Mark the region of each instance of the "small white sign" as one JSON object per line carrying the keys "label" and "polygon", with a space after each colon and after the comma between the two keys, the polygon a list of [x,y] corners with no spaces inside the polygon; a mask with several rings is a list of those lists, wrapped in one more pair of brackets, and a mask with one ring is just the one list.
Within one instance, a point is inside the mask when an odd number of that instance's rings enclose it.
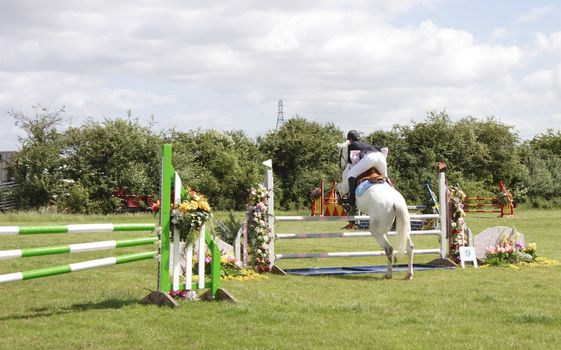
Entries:
{"label": "small white sign", "polygon": [[465,263],[466,261],[470,261],[472,262],[474,267],[478,268],[477,258],[476,255],[474,247],[460,247],[460,255],[461,267],[465,269]]}
{"label": "small white sign", "polygon": [[272,159],[268,159],[270,160],[267,160],[261,163],[265,166],[271,169],[272,169]]}

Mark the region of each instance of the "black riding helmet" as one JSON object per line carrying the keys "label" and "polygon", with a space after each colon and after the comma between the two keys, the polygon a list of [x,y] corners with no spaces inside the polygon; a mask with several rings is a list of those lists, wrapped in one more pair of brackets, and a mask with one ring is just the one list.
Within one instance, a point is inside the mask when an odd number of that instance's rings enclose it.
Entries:
{"label": "black riding helmet", "polygon": [[347,135],[347,140],[352,141],[359,141],[360,139],[360,135],[358,131],[354,130],[350,130]]}

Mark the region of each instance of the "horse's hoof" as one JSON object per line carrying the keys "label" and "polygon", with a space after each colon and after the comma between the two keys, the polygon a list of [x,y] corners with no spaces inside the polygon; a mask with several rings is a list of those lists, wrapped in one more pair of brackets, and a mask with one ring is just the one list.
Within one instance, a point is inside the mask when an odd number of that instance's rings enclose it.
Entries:
{"label": "horse's hoof", "polygon": [[413,279],[413,275],[408,273],[405,277],[404,279],[407,280],[411,280]]}
{"label": "horse's hoof", "polygon": [[388,274],[384,275],[384,278],[387,279],[392,279],[393,276],[391,275],[386,275]]}

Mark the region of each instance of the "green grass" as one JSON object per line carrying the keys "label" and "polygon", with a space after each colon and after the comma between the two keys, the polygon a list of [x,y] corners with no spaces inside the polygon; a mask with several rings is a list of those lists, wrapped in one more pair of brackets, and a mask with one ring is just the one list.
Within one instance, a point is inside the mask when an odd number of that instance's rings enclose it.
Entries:
{"label": "green grass", "polygon": [[[492,268],[418,272],[413,281],[402,281],[403,273],[396,273],[394,280],[383,280],[380,275],[325,277],[270,276],[266,280],[221,282],[240,303],[184,303],[176,310],[139,305],[138,300],[155,288],[155,261],[143,261],[134,263],[27,281],[0,285],[0,349],[154,349],[158,348],[229,349],[374,349],[510,348],[531,349],[557,349],[561,343],[561,267]],[[467,221],[474,233],[495,225],[513,226],[526,235],[526,241],[538,243],[538,254],[561,261],[560,211],[518,211],[515,217],[502,219],[483,214],[468,215]],[[49,223],[128,222],[153,222],[152,216],[144,214],[121,216],[74,216],[26,214],[0,214],[0,225],[15,225]],[[125,233],[0,237],[0,249],[6,249],[147,236],[141,232]],[[135,247],[121,251],[111,251],[0,261],[0,274],[144,250],[148,247]],[[374,250],[380,249],[371,238],[313,240],[309,242],[290,240],[277,242],[281,251]],[[276,231],[293,232],[331,231],[340,227],[342,223],[283,223]],[[332,259],[328,261],[308,261],[308,266],[382,263],[384,258]],[[414,240],[417,247],[436,245],[430,240]],[[286,261],[285,265],[306,266],[304,261]],[[416,263],[431,257],[419,256]]]}

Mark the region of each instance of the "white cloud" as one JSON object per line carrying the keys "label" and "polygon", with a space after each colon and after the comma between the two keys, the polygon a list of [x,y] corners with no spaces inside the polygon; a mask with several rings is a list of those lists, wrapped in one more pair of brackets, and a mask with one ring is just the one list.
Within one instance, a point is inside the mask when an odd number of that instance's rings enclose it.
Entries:
{"label": "white cloud", "polygon": [[535,46],[538,53],[551,53],[557,57],[557,59],[561,59],[561,31],[557,31],[559,32],[554,32],[550,34],[546,34],[541,32],[537,33],[535,37]]}
{"label": "white cloud", "polygon": [[532,8],[528,13],[521,15],[518,16],[517,19],[520,22],[535,22],[540,20],[545,16],[552,12],[553,8],[554,7],[549,5],[547,6]]}
{"label": "white cloud", "polygon": [[503,27],[499,27],[495,29],[494,29],[492,33],[491,34],[491,40],[493,41],[497,41],[503,39],[508,36],[508,30]]}
{"label": "white cloud", "polygon": [[541,70],[530,74],[523,78],[522,82],[524,87],[529,90],[534,91],[549,92],[555,85],[555,70]]}

